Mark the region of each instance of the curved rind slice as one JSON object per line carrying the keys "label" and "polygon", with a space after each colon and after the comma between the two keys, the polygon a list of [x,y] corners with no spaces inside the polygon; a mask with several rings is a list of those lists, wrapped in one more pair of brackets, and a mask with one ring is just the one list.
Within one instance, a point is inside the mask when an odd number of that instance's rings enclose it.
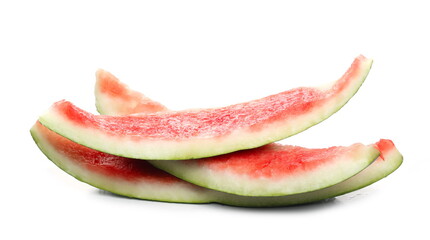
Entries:
{"label": "curved rind slice", "polygon": [[243,149],[255,148],[290,136],[302,131],[322,121],[340,109],[357,91],[365,79],[373,61],[360,55],[353,63],[348,71],[337,81],[328,88],[298,88],[249,102],[228,106],[223,108],[182,111],[173,111],[135,116],[99,116],[88,113],[66,101],[60,101],[56,103],[44,114],[39,118],[40,122],[50,129],[76,142],[94,149],[116,155],[140,159],[167,160],[180,160],[207,157],[231,152]]}
{"label": "curved rind slice", "polygon": [[126,158],[105,153],[85,147],[59,135],[37,122],[30,130],[32,136],[37,145],[40,149],[54,164],[67,173],[79,180],[101,189],[117,194],[136,198],[161,201],[172,202],[203,203],[210,202],[212,198],[210,190],[200,187],[179,179],[163,171],[157,169],[151,165],[146,161]]}
{"label": "curved rind slice", "polygon": [[376,148],[380,149],[381,153],[379,157],[372,164],[356,175],[342,182],[326,188],[310,192],[303,193],[284,196],[272,197],[254,197],[240,196],[224,193],[216,199],[221,199],[220,203],[237,206],[250,207],[284,206],[311,203],[335,197],[355,191],[370,185],[386,177],[399,168],[403,161],[403,157],[391,140],[382,139],[378,142],[374,144]]}
{"label": "curved rind slice", "polygon": [[125,158],[99,152],[75,143],[51,131],[38,122],[31,128],[31,134],[38,147],[51,161],[64,171],[77,179],[95,187],[120,195],[142,199],[171,202],[192,203],[205,203],[216,202],[227,205],[247,207],[270,207],[303,204],[319,201],[334,197],[365,187],[387,176],[398,168],[402,162],[402,156],[390,140],[382,140],[376,144],[384,147],[377,147],[381,152],[381,156],[368,167],[356,175],[342,182],[327,188],[315,191],[287,196],[269,197],[252,197],[242,196],[211,190],[194,185],[172,176],[152,166],[145,161]]}
{"label": "curved rind slice", "polygon": [[312,191],[328,187],[343,181],[351,177],[361,171],[374,161],[379,155],[379,151],[371,145],[355,144],[348,147],[333,147],[322,149],[309,149],[296,146],[282,145],[273,143],[258,148],[240,151],[208,158],[183,161],[149,161],[152,165],[184,180],[207,188],[239,195],[250,196],[275,196],[288,195]]}
{"label": "curved rind slice", "polygon": [[101,69],[96,72],[95,94],[97,111],[105,115],[127,115],[137,113],[143,114],[148,113],[152,113],[166,111],[166,107],[159,103],[150,99],[141,93],[133,90],[123,83],[122,83],[111,73]]}

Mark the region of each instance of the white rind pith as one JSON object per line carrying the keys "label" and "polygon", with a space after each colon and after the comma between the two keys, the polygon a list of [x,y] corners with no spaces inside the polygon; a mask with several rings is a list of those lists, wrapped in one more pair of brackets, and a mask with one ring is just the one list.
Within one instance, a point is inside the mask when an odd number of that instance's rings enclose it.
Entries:
{"label": "white rind pith", "polygon": [[[130,102],[124,101],[121,99],[117,98],[113,98],[97,91],[96,91],[95,95],[99,97],[96,98],[96,107],[98,112],[107,115],[113,115],[115,114],[112,114],[113,110],[121,109],[121,106],[130,104]],[[121,115],[121,113],[116,112],[119,113],[115,115]],[[131,105],[130,108],[132,107]]]}

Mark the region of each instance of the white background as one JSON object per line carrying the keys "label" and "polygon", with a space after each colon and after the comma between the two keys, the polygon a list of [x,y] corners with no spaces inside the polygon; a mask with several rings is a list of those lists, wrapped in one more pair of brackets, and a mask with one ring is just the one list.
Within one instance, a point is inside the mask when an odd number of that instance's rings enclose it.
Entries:
{"label": "white background", "polygon": [[[153,1],[0,1],[1,158],[0,239],[9,239],[134,239],[138,238],[205,239],[308,239],[312,237],[326,239],[365,239],[388,238],[428,239],[430,157],[428,153],[430,129],[429,104],[430,39],[429,35],[430,15],[426,1],[298,1],[218,1],[159,0]],[[100,67],[110,71],[130,86],[173,109],[221,106],[254,99],[300,86],[313,86],[328,83],[340,77],[359,53],[374,59],[374,64],[368,78],[360,90],[344,108],[324,122],[282,142],[310,147],[322,147],[334,145],[348,145],[355,142],[372,143],[381,138],[392,139],[404,156],[404,164],[395,173],[369,187],[325,203],[295,207],[267,209],[247,209],[210,204],[204,205],[172,204],[122,198],[110,195],[78,181],[61,171],[42,154],[31,139],[29,129],[39,116],[55,101],[66,99],[95,114],[93,91],[95,71]]]}

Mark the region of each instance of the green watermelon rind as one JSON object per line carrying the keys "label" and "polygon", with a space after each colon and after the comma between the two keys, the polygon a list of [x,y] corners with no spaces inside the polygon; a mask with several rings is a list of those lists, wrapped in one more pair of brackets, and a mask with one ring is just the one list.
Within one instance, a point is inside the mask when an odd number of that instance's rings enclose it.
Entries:
{"label": "green watermelon rind", "polygon": [[374,160],[378,158],[380,153],[374,146],[369,145],[356,144],[350,147],[352,150],[345,155],[335,156],[331,159],[323,164],[312,170],[299,170],[283,176],[269,177],[257,177],[240,174],[224,169],[218,171],[206,166],[198,161],[166,161],[148,160],[152,165],[183,180],[206,188],[238,195],[249,196],[282,196],[313,191],[331,186],[343,181],[357,174],[370,165]]}
{"label": "green watermelon rind", "polygon": [[399,151],[395,148],[394,148],[384,156],[385,160],[379,159],[363,170],[354,176],[344,181],[329,187],[309,192],[285,196],[263,197],[258,197],[238,196],[230,194],[221,194],[216,197],[223,200],[217,202],[228,205],[244,207],[275,207],[293,205],[307,204],[321,201],[333,198],[353,192],[373,184],[388,176],[399,168],[403,162],[403,157]]}
{"label": "green watermelon rind", "polygon": [[[273,122],[267,122],[262,129],[258,131],[247,129],[248,128],[234,130],[226,136],[214,138],[202,138],[182,140],[142,140],[136,141],[136,139],[123,136],[117,136],[98,130],[75,124],[58,112],[54,105],[48,112],[39,117],[39,121],[48,128],[71,140],[88,147],[115,155],[139,159],[166,160],[181,160],[201,158],[218,155],[245,149],[249,149],[257,147],[286,138],[303,131],[312,126],[326,119],[345,105],[349,100],[358,90],[369,73],[373,61],[363,57],[359,60],[358,73],[351,78],[347,87],[339,92],[321,107],[316,107],[311,111],[306,114]],[[56,104],[62,104],[65,102],[60,102]]]}
{"label": "green watermelon rind", "polygon": [[211,202],[211,190],[199,187],[184,181],[166,184],[152,182],[141,182],[137,183],[128,181],[112,176],[108,176],[90,171],[76,164],[58,151],[45,140],[42,133],[38,130],[36,125],[31,128],[30,132],[33,139],[44,155],[59,168],[73,177],[80,181],[88,184],[99,189],[120,195],[133,198],[167,202],[201,203],[207,203]]}
{"label": "green watermelon rind", "polygon": [[180,203],[221,203],[219,204],[241,207],[275,207],[313,203],[336,197],[362,188],[370,185],[380,180],[394,172],[402,163],[403,158],[396,148],[394,148],[384,156],[385,160],[376,161],[356,175],[342,182],[330,187],[310,192],[285,196],[267,197],[255,197],[241,196],[212,190],[199,187],[186,182],[182,184],[156,185],[152,183],[144,182],[133,183],[110,176],[101,175],[84,169],[84,168],[71,163],[69,159],[62,155],[46,142],[41,134],[34,126],[30,131],[33,138],[40,150],[58,167],[76,179],[92,186],[118,195],[132,198],[156,201]]}

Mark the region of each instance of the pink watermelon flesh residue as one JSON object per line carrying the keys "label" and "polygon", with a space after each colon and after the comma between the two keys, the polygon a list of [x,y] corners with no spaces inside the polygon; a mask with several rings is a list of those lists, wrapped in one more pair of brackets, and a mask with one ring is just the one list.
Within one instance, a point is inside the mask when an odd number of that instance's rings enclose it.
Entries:
{"label": "pink watermelon flesh residue", "polygon": [[376,160],[385,160],[386,156],[394,149],[395,149],[395,145],[394,144],[391,140],[385,139],[381,139],[379,142],[375,143],[375,146],[380,152],[381,153],[379,158]]}
{"label": "pink watermelon flesh residue", "polygon": [[[254,178],[263,177],[269,177],[275,179],[282,176],[290,175],[304,171],[310,171],[332,160],[334,156],[342,155],[350,151],[354,151],[354,147],[334,147],[323,149],[308,149],[300,147],[276,144],[270,144],[257,148],[248,150],[244,150],[211,158],[184,161],[184,163],[197,163],[215,171],[229,171],[241,175],[247,175]],[[154,167],[147,162],[142,160],[132,159],[108,154],[91,149],[71,141],[51,131],[39,123],[36,123],[37,127],[39,131],[48,142],[59,152],[64,155],[75,164],[80,166],[92,172],[98,173],[110,177],[114,177],[129,181],[150,181],[167,184],[172,183],[183,182],[183,181]],[[380,157],[375,161],[383,161],[384,156],[387,156],[395,147],[392,141],[384,139],[374,144],[381,153]]]}
{"label": "pink watermelon flesh residue", "polygon": [[[98,82],[97,85],[100,92],[104,94],[109,95],[111,98],[120,99],[124,102],[129,103],[127,107],[128,114],[137,113],[147,113],[163,111],[167,110],[167,108],[157,102],[151,100],[147,98],[142,94],[138,92],[129,89],[125,84],[121,82],[113,75],[103,70],[98,70],[97,73]],[[132,105],[134,107],[131,109]]]}
{"label": "pink watermelon flesh residue", "polygon": [[298,115],[307,112],[316,106],[323,104],[326,98],[322,97],[323,93],[313,89],[305,89],[301,88],[270,97],[260,100],[218,109],[209,109],[197,111],[179,112],[173,112],[133,116],[96,116],[82,110],[71,104],[70,102],[62,101],[56,104],[57,110],[71,121],[77,124],[91,128],[99,129],[100,131],[114,135],[123,135],[136,136],[143,134],[146,138],[163,139],[185,139],[193,137],[218,137],[228,133],[233,129],[238,129],[249,126],[254,130],[258,130],[266,123]]}
{"label": "pink watermelon flesh residue", "polygon": [[146,161],[133,159],[112,155],[94,150],[81,145],[67,139],[46,128],[38,122],[37,127],[39,131],[48,142],[60,153],[65,156],[75,164],[80,166],[92,172],[98,173],[106,176],[120,178],[127,181],[153,181],[163,183],[169,183],[180,182],[183,181],[154,167]]}
{"label": "pink watermelon flesh residue", "polygon": [[64,101],[58,102],[53,106],[57,108],[58,112],[76,124],[99,130],[112,135],[118,135],[133,136],[134,139],[139,140],[139,135],[148,139],[158,139],[177,140],[198,137],[205,138],[210,137],[217,138],[229,133],[233,130],[248,127],[252,130],[258,131],[266,124],[281,119],[287,119],[298,115],[307,113],[314,108],[322,105],[332,98],[348,84],[350,79],[359,72],[360,64],[360,58],[356,59],[351,67],[339,81],[335,84],[333,88],[326,91],[322,91],[314,88],[300,88],[294,89],[260,99],[248,102],[215,109],[206,109],[195,111],[185,111],[171,112],[134,116],[96,116],[82,110],[72,105],[70,102]]}
{"label": "pink watermelon flesh residue", "polygon": [[274,179],[287,176],[291,176],[295,174],[300,174],[304,172],[310,172],[330,162],[338,156],[345,155],[349,152],[354,151],[358,145],[354,145],[350,147],[332,147],[324,149],[310,149],[294,146],[275,144],[270,144],[254,149],[241,151],[206,159],[190,160],[189,163],[194,163],[217,172],[229,172],[238,175],[243,175],[254,178],[270,178]]}
{"label": "pink watermelon flesh residue", "polygon": [[103,80],[98,83],[99,89],[102,93],[107,94],[115,98],[120,98],[127,101],[136,99],[136,96],[135,96],[128,94],[129,92],[122,83],[117,80],[114,76],[104,71],[99,70],[97,73],[99,79]]}
{"label": "pink watermelon flesh residue", "polygon": [[340,92],[347,87],[351,78],[355,78],[360,72],[360,69],[362,62],[366,61],[366,58],[361,55],[355,59],[351,66],[347,71],[335,84],[330,90],[327,91],[331,92],[328,94],[335,94],[339,92]]}
{"label": "pink watermelon flesh residue", "polygon": [[[238,129],[249,126],[257,130],[262,122],[266,123],[287,117],[292,117],[313,107],[322,103],[317,101],[318,97],[321,94],[311,90],[306,95],[298,90],[295,94],[290,94],[285,98],[281,98],[281,95],[263,100],[216,109],[208,109],[196,111],[169,112],[165,113],[134,116],[96,116],[82,110],[66,101],[57,102],[54,106],[57,108],[58,112],[76,124],[114,135],[138,136],[142,134],[146,138],[175,140],[173,139],[185,139],[193,137],[218,137],[228,133],[233,129]],[[311,99],[316,101],[302,101]]]}

